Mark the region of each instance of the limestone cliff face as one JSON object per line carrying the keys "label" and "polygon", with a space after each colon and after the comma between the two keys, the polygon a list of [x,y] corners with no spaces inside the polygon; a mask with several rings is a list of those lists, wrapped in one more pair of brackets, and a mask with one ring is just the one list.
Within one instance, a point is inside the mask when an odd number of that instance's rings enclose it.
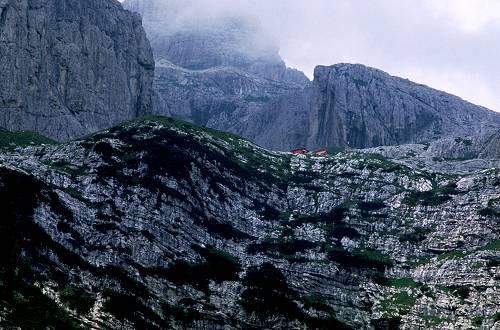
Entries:
{"label": "limestone cliff face", "polygon": [[249,138],[261,145],[276,150],[290,150],[290,148],[305,147],[312,149],[328,147],[361,148],[427,142],[448,138],[452,141],[456,138],[481,135],[485,136],[500,128],[500,114],[467,102],[455,96],[400,78],[391,76],[383,71],[361,65],[340,64],[329,67],[316,67],[313,83],[297,93],[287,93],[268,103],[261,111],[253,114],[253,118],[247,119],[245,123],[227,127],[231,130]]}
{"label": "limestone cliff face", "polygon": [[457,97],[397,77],[393,77],[381,71],[360,65],[339,64],[331,67],[316,67],[311,110],[309,114],[309,124],[307,145],[311,147],[328,146],[343,146],[356,148],[430,141],[445,137],[455,137],[480,133],[500,127],[500,114],[466,102]]}
{"label": "limestone cliff face", "polygon": [[101,129],[148,112],[151,107],[154,62],[149,43],[142,27],[140,17],[123,9],[120,3],[114,0],[50,0],[46,1],[30,0],[0,0],[0,126],[12,130],[32,130],[60,140],[64,140]]}
{"label": "limestone cliff face", "polygon": [[227,131],[231,127],[245,124],[250,115],[260,110],[271,100],[289,92],[303,89],[309,82],[308,78],[301,72],[287,67],[279,54],[276,41],[271,38],[257,25],[245,17],[222,16],[215,19],[204,17],[190,17],[188,21],[184,21],[182,11],[189,7],[189,2],[161,0],[126,0],[124,6],[143,15],[144,25],[151,41],[156,61],[155,80],[155,103],[154,110],[156,114],[167,115]]}

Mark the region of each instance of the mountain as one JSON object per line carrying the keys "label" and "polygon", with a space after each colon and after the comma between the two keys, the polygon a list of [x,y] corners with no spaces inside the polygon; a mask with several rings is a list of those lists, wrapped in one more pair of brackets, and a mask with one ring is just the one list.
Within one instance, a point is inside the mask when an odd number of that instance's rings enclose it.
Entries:
{"label": "mountain", "polygon": [[387,158],[373,152],[352,150],[321,157],[268,151],[236,136],[165,118],[149,117],[61,145],[28,133],[2,133],[5,144],[0,154],[0,200],[3,216],[0,225],[0,325],[27,328],[53,328],[76,329],[80,326],[99,329],[191,329],[292,328],[325,329],[496,328],[500,325],[499,260],[499,158],[464,172],[470,160],[453,160],[447,170],[441,173],[442,160],[432,160],[434,144],[411,147],[428,153],[429,165],[423,168],[411,159],[421,158],[416,152]]}
{"label": "mountain", "polygon": [[338,64],[330,67],[316,67],[313,83],[301,91],[284,95],[268,103],[260,112],[254,113],[252,118],[233,126],[224,125],[230,130],[248,138],[263,146],[278,150],[289,150],[299,147],[314,149],[328,147],[359,148],[429,142],[445,138],[454,138],[480,134],[489,134],[500,127],[500,114],[479,106],[474,105],[452,95],[390,75],[382,71],[360,65]]}
{"label": "mountain", "polygon": [[0,127],[12,130],[32,130],[59,140],[65,140],[84,135],[148,113],[152,102],[152,83],[154,72],[154,59],[139,16],[124,10],[117,0],[49,0],[45,1],[31,0],[1,0],[0,5]]}
{"label": "mountain", "polygon": [[189,7],[190,2],[157,0],[146,1],[140,0],[128,0],[123,3],[124,7],[142,14],[145,28],[151,41],[156,63],[154,87],[155,92],[154,113],[162,115],[166,115],[211,127],[232,126],[243,122],[253,113],[260,110],[270,100],[289,92],[303,89],[309,82],[308,78],[301,72],[287,67],[280,56],[277,41],[269,37],[261,27],[249,18],[242,16],[224,15],[213,18],[200,17],[183,20],[185,16],[194,16],[184,13]]}
{"label": "mountain", "polygon": [[193,15],[192,2],[168,0],[126,0],[124,6],[141,14],[154,51],[157,64],[154,87],[156,94],[154,112],[237,134],[253,141],[264,147],[276,150],[289,150],[301,147],[315,149],[328,147],[359,148],[416,143],[487,133],[500,127],[500,114],[472,104],[452,95],[362,65],[340,64],[328,67],[319,66],[315,69],[313,82],[309,82],[303,73],[287,68],[279,55],[277,43],[250,18],[229,13],[214,18],[209,14]]}

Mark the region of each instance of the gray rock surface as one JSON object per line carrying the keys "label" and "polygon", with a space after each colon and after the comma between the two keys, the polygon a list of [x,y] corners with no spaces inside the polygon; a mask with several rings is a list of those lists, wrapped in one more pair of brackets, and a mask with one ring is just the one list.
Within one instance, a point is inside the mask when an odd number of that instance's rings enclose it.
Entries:
{"label": "gray rock surface", "polygon": [[[316,67],[313,83],[303,92],[308,104],[304,106],[288,104],[289,95],[284,95],[280,101],[273,102],[253,119],[248,122],[263,122],[263,126],[252,127],[239,133],[245,136],[255,137],[254,141],[272,149],[282,149],[284,140],[295,147],[306,147],[312,149],[327,147],[366,148],[378,146],[428,142],[444,138],[453,138],[479,134],[488,134],[500,127],[500,114],[467,102],[455,96],[393,76],[379,70],[359,65],[340,64],[329,67]],[[284,122],[291,125],[280,130],[272,130],[273,125],[282,126]],[[302,108],[306,116],[293,116]],[[303,122],[301,131],[296,130],[297,121]],[[270,122],[267,118],[277,118]]]}
{"label": "gray rock surface", "polygon": [[417,169],[430,169],[444,173],[472,173],[479,170],[487,168],[500,168],[500,142],[499,131],[488,133],[465,137],[449,138],[439,140],[424,144],[412,144],[393,146],[386,146],[374,148],[363,149],[362,152],[370,154],[378,154],[402,163],[407,166]]}
{"label": "gray rock surface", "polygon": [[59,140],[65,140],[102,129],[150,112],[152,100],[152,83],[154,72],[154,62],[149,43],[142,27],[140,17],[123,9],[117,0],[50,0],[46,1],[32,0],[0,0],[0,126],[12,130],[32,130]]}
{"label": "gray rock surface", "polygon": [[[149,118],[63,145],[16,147],[11,145],[0,153],[0,202],[5,216],[0,225],[0,240],[3,250],[0,262],[0,323],[15,320],[25,302],[30,303],[38,291],[84,326],[99,329],[239,329],[243,328],[304,329],[498,329],[500,322],[499,260],[500,176],[498,165],[488,170],[487,166],[467,172],[411,167],[412,160],[397,156],[392,160],[377,154],[352,150],[325,157],[301,156],[268,151],[232,135],[168,119]],[[14,280],[32,286],[31,297],[21,289],[4,288]],[[21,321],[31,322],[32,310],[24,308]]]}
{"label": "gray rock surface", "polygon": [[280,56],[276,41],[271,38],[257,25],[246,17],[221,16],[215,19],[192,17],[187,21],[182,21],[182,10],[190,4],[178,1],[156,0],[149,1],[135,0],[124,1],[124,7],[142,14],[145,28],[151,41],[156,61],[154,89],[156,94],[154,112],[160,115],[166,115],[219,129],[236,132],[236,126],[247,124],[247,118],[262,109],[266,103],[279,96],[302,89],[309,84],[308,78],[301,72],[287,67]]}
{"label": "gray rock surface", "polygon": [[383,145],[429,142],[440,139],[486,133],[500,127],[500,115],[482,107],[474,105],[449,94],[393,76],[379,70],[360,65],[340,64],[329,67],[320,66],[315,69],[314,80],[311,84],[302,73],[286,68],[274,41],[248,18],[225,15],[214,21],[207,17],[189,16],[189,2],[166,0],[127,0],[123,5],[141,14],[158,63],[155,78],[155,114],[171,116],[243,136],[265,147],[276,150],[288,150],[301,147],[312,149],[329,147],[368,148]]}

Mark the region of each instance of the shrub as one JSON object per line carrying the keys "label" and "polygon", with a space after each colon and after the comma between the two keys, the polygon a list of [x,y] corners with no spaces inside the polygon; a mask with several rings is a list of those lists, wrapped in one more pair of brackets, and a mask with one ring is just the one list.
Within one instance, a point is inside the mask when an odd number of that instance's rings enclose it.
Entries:
{"label": "shrub", "polygon": [[326,304],[326,300],[321,296],[317,294],[313,294],[307,296],[303,298],[302,299],[305,308],[312,308],[316,310],[327,312],[333,312],[332,308]]}
{"label": "shrub", "polygon": [[265,263],[258,267],[254,266],[249,268],[243,282],[245,289],[241,295],[240,304],[248,313],[254,313],[260,317],[283,316],[294,319],[300,314],[300,310],[295,301],[297,295],[288,285],[286,279],[279,269],[269,263]]}
{"label": "shrub", "polygon": [[168,328],[162,319],[153,311],[148,307],[146,307],[138,298],[125,294],[110,290],[105,290],[103,293],[107,299],[104,304],[104,310],[113,315],[120,321],[128,320],[134,324],[137,329],[151,329]]}
{"label": "shrub", "polygon": [[462,286],[451,286],[447,288],[450,289],[452,293],[463,300],[468,298],[470,294],[470,290],[468,287]]}
{"label": "shrub", "polygon": [[387,318],[383,318],[372,320],[371,323],[374,327],[375,330],[396,330],[400,329],[401,325],[401,317],[385,317]]}
{"label": "shrub", "polygon": [[71,286],[66,286],[60,293],[60,298],[62,302],[68,304],[71,308],[75,310],[80,314],[88,314],[90,310],[93,306],[95,302],[94,297],[83,289]]}
{"label": "shrub", "polygon": [[396,307],[403,310],[407,312],[415,303],[417,298],[411,295],[410,295],[406,292],[400,292],[396,293],[391,297],[383,301],[382,301],[381,305],[384,309],[389,310],[390,310],[392,306]]}
{"label": "shrub", "polygon": [[493,240],[488,243],[483,249],[486,250],[496,251],[500,251],[500,239],[496,239],[498,240]]}
{"label": "shrub", "polygon": [[222,223],[213,219],[203,218],[195,222],[205,227],[209,233],[219,236],[226,239],[231,239],[235,241],[240,241],[247,240],[253,237],[248,234],[237,229],[228,223]]}
{"label": "shrub", "polygon": [[109,159],[113,156],[114,150],[112,146],[109,143],[101,141],[101,142],[96,143],[96,144],[94,147],[94,151],[100,155],[105,159]]}
{"label": "shrub", "polygon": [[363,268],[374,269],[379,271],[383,271],[386,267],[392,267],[393,263],[389,256],[384,254],[379,251],[373,250],[358,250],[351,253],[341,248],[334,247],[330,247],[327,252],[328,252],[328,256],[331,261],[339,263],[341,266],[346,267],[358,268],[363,269]]}
{"label": "shrub", "polygon": [[458,144],[462,143],[463,145],[467,146],[471,146],[473,144],[472,140],[468,139],[466,139],[458,137],[458,138],[455,139],[455,142]]}
{"label": "shrub", "polygon": [[435,188],[429,191],[424,191],[422,192],[418,191],[414,191],[410,193],[403,199],[403,203],[412,206],[422,205],[423,206],[438,206],[452,199],[451,195],[456,195],[459,193],[456,189],[456,184],[452,184],[447,186]]}
{"label": "shrub", "polygon": [[404,287],[416,288],[420,286],[421,284],[417,282],[410,278],[400,278],[396,279],[391,279],[388,281],[388,285],[395,287],[406,288]]}
{"label": "shrub", "polygon": [[207,292],[210,280],[220,283],[227,281],[237,280],[239,278],[238,274],[241,270],[240,262],[237,258],[226,252],[213,249],[209,249],[197,248],[198,253],[204,258],[204,261],[194,262],[187,262],[183,260],[177,260],[166,270],[167,278],[174,283],[182,285],[185,284],[191,285],[200,290]]}
{"label": "shrub", "polygon": [[361,211],[362,212],[369,213],[371,212],[380,210],[384,208],[387,208],[387,205],[382,201],[368,201],[366,202],[360,202],[358,203],[358,207]]}
{"label": "shrub", "polygon": [[411,231],[400,235],[399,237],[399,241],[402,242],[419,243],[425,240],[427,237],[432,231],[431,229],[420,227],[416,227]]}
{"label": "shrub", "polygon": [[478,211],[479,215],[483,216],[484,217],[491,217],[500,218],[500,209],[495,208],[491,207],[487,207]]}

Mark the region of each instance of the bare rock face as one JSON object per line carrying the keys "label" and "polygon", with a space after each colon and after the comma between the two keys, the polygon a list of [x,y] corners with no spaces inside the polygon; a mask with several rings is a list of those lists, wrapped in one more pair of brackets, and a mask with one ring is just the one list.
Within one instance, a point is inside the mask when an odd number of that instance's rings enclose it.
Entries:
{"label": "bare rock face", "polygon": [[126,0],[124,6],[143,15],[146,29],[151,40],[157,63],[155,78],[155,112],[244,136],[262,146],[276,150],[288,150],[300,147],[313,149],[326,147],[359,148],[428,142],[448,138],[488,133],[500,127],[500,115],[451,95],[362,65],[340,64],[328,67],[320,66],[316,68],[312,84],[301,72],[287,68],[280,56],[275,42],[249,20],[228,15],[215,20],[184,13],[191,13],[190,3],[172,0]]}
{"label": "bare rock face", "polygon": [[276,45],[263,31],[244,18],[225,16],[216,21],[202,17],[193,22],[194,18],[183,13],[190,12],[189,3],[170,0],[145,1],[127,0],[125,6],[142,14],[148,34],[151,40],[157,62],[155,78],[155,114],[166,115],[237,134],[273,150],[288,150],[301,147],[312,149],[337,147],[346,148],[365,148],[412,143],[421,143],[450,138],[488,133],[500,127],[500,115],[451,95],[362,65],[340,64],[328,67],[320,66],[316,68],[312,84],[301,72],[288,69],[280,57]]}
{"label": "bare rock face", "polygon": [[270,101],[282,95],[302,89],[309,84],[308,78],[301,72],[287,67],[280,56],[276,41],[271,38],[256,24],[250,18],[221,15],[217,17],[196,17],[190,13],[190,2],[162,0],[126,0],[124,7],[137,12],[143,16],[145,28],[152,45],[156,61],[155,80],[154,84],[155,96],[154,110],[156,114],[166,115],[219,129],[236,131],[228,128],[247,124],[246,120],[252,114],[259,111]]}
{"label": "bare rock face", "polygon": [[360,65],[341,64],[330,67],[317,67],[315,71],[315,80],[313,86],[313,102],[309,118],[309,134],[307,146],[344,146],[358,148],[430,141],[445,137],[454,137],[482,133],[500,126],[500,115],[481,107],[469,103],[459,98],[401,78],[393,77],[382,71]]}
{"label": "bare rock face", "polygon": [[154,61],[150,47],[138,15],[125,11],[116,0],[50,0],[46,1],[32,0],[0,0],[0,126],[12,130],[32,130],[59,140],[65,140],[101,129],[148,112],[151,107]]}
{"label": "bare rock face", "polygon": [[[487,135],[500,128],[500,115],[483,107],[474,105],[455,96],[400,78],[391,76],[383,71],[361,65],[339,64],[329,67],[320,66],[315,69],[314,82],[302,91],[301,95],[285,94],[278,99],[268,103],[261,113],[255,113],[253,118],[247,120],[251,125],[239,125],[234,131],[253,140],[263,146],[278,150],[291,150],[289,148],[306,147],[311,149],[329,147],[360,148],[429,142],[447,138],[452,139],[473,135]],[[289,101],[303,99],[302,103],[295,101]]]}

